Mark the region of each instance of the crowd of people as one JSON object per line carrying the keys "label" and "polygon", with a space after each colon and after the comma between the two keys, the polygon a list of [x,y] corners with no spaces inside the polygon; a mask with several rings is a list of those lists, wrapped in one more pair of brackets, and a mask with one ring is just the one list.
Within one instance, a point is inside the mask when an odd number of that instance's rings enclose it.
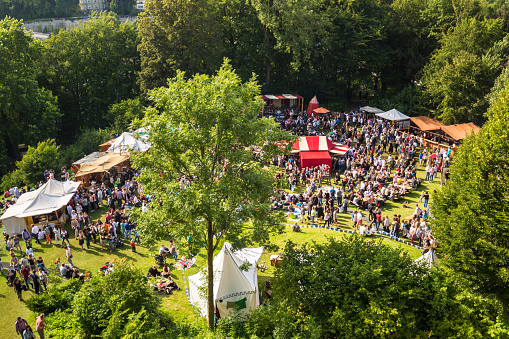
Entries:
{"label": "crowd of people", "polygon": [[[353,112],[314,116],[308,119],[307,114],[289,110],[282,110],[281,114],[276,115],[282,128],[293,131],[299,136],[326,136],[333,141],[345,144],[350,148],[344,156],[332,158],[331,168],[327,165],[299,169],[297,155],[275,157],[272,164],[282,169],[277,175],[280,187],[274,189],[272,209],[285,209],[289,217],[314,224],[321,223],[327,227],[338,227],[338,217],[343,213],[351,214],[353,225],[361,234],[370,235],[377,231],[383,231],[396,238],[405,237],[427,250],[437,244],[427,221],[431,216],[429,205],[429,192],[423,189],[419,203],[424,200],[423,206],[416,204],[413,214],[406,218],[397,215],[391,216],[383,213],[384,206],[388,201],[401,202],[403,207],[410,208],[405,198],[411,191],[419,189],[423,182],[431,183],[440,175],[442,185],[448,177],[447,169],[451,160],[451,148],[428,149],[423,138],[400,130],[392,123],[361,112]],[[427,175],[423,178],[417,177],[417,166],[423,166]],[[301,186],[304,192],[296,195],[295,188]]]}

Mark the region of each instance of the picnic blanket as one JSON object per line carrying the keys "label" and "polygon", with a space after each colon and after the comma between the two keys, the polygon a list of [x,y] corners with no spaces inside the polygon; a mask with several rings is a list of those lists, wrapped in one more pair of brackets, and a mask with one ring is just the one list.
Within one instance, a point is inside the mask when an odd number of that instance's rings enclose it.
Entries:
{"label": "picnic blanket", "polygon": [[173,267],[177,269],[178,270],[183,270],[184,268],[185,265],[187,270],[188,269],[192,267],[196,261],[197,259],[197,257],[190,259],[190,260],[184,257],[179,260],[179,261],[175,263]]}

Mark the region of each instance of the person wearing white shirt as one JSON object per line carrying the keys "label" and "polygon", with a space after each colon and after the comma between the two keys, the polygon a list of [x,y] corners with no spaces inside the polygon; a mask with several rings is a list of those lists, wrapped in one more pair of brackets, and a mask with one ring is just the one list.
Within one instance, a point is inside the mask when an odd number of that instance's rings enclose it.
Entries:
{"label": "person wearing white shirt", "polygon": [[39,231],[39,229],[37,225],[32,225],[32,236],[35,240],[36,243],[41,244],[39,241],[38,237]]}
{"label": "person wearing white shirt", "polygon": [[69,216],[71,216],[73,211],[73,209],[71,205],[67,205],[67,212]]}

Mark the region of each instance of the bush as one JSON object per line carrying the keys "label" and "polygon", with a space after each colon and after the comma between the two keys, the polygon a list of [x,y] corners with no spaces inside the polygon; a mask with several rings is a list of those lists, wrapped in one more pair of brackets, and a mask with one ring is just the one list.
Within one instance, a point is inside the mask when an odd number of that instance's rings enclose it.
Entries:
{"label": "bush", "polygon": [[56,144],[55,139],[50,139],[38,143],[36,148],[29,146],[27,153],[23,156],[22,160],[17,162],[16,165],[18,169],[20,178],[23,180],[23,183],[33,185],[39,181],[44,180],[44,171],[47,169],[54,169],[56,173],[60,172],[60,155],[59,146]]}
{"label": "bush", "polygon": [[33,296],[27,301],[26,305],[32,312],[49,314],[57,311],[58,310],[65,310],[70,308],[75,295],[82,287],[83,283],[76,279],[72,279],[64,284],[54,288],[49,288],[46,292]]}
{"label": "bush", "polygon": [[69,166],[75,161],[79,160],[85,155],[90,154],[94,152],[100,151],[99,145],[111,139],[111,136],[108,130],[102,129],[86,129],[79,134],[75,142],[66,148],[63,152],[62,159],[62,163]]}

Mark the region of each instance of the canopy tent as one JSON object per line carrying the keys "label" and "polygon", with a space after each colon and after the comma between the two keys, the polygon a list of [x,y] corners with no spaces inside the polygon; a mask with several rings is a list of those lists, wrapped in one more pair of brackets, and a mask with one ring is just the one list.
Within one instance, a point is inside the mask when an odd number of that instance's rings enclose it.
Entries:
{"label": "canopy tent", "polygon": [[296,106],[301,108],[301,112],[303,109],[303,97],[299,95],[295,94],[277,94],[275,95],[271,94],[267,94],[260,97],[268,104],[270,104],[276,107],[291,107]]}
{"label": "canopy tent", "polygon": [[473,123],[463,123],[465,124],[460,124],[445,126],[441,127],[441,129],[447,136],[456,141],[459,141],[464,139],[468,135],[472,133],[476,134],[480,131],[480,127],[479,127]]}
{"label": "canopy tent", "polygon": [[434,266],[438,263],[438,258],[435,252],[436,251],[430,250],[429,251],[420,257],[415,260],[416,263],[424,263],[430,268]]}
{"label": "canopy tent", "polygon": [[[226,241],[220,252],[213,260],[213,274],[214,278],[213,285],[213,298],[217,308],[221,317],[225,317],[232,313],[239,311],[245,313],[258,306],[259,302],[257,271],[257,263],[263,252],[263,247],[255,248],[247,248],[233,252],[231,244]],[[200,291],[206,284],[206,276],[201,272],[189,277],[189,295],[192,305],[196,307],[202,316],[207,316],[208,305],[206,297]],[[246,262],[250,264],[246,272],[240,268]]]}
{"label": "canopy tent", "polygon": [[89,164],[84,164],[75,175],[76,178],[85,176],[94,173],[101,173],[109,171],[112,167],[116,166],[129,159],[129,155],[125,154],[107,153],[107,154]]}
{"label": "canopy tent", "polygon": [[307,109],[307,114],[308,118],[311,117],[312,113],[315,109],[319,108],[319,103],[317,99],[316,94],[309,103]]}
{"label": "canopy tent", "polygon": [[368,113],[375,114],[379,113],[383,113],[384,111],[375,107],[365,106],[364,107],[360,107],[360,110]]}
{"label": "canopy tent", "polygon": [[400,112],[394,108],[390,110],[385,112],[376,114],[379,117],[387,120],[394,121],[398,121],[410,119],[410,117]]}
{"label": "canopy tent", "polygon": [[315,113],[322,114],[324,114],[329,113],[330,111],[322,107],[320,107],[312,111]]}
{"label": "canopy tent", "polygon": [[116,153],[129,152],[143,152],[149,149],[150,145],[143,141],[136,139],[133,134],[128,132],[124,132],[113,142],[107,151]]}
{"label": "canopy tent", "polygon": [[[7,211],[0,217],[5,227],[7,233],[11,235],[16,234],[20,234],[28,225],[24,218],[41,215],[50,214],[58,210],[67,205],[70,200],[79,186],[81,182],[68,181],[64,182],[60,182],[50,178],[46,183],[36,190],[22,194],[16,203],[7,209]],[[65,219],[65,213],[62,217]]]}
{"label": "canopy tent", "polygon": [[330,154],[337,155],[343,155],[347,153],[349,149],[346,145],[335,143],[330,140],[325,136],[314,136],[312,137],[301,137],[292,145],[291,152],[294,154],[300,154],[301,162],[301,168],[314,167],[323,164],[330,166],[332,161]]}

